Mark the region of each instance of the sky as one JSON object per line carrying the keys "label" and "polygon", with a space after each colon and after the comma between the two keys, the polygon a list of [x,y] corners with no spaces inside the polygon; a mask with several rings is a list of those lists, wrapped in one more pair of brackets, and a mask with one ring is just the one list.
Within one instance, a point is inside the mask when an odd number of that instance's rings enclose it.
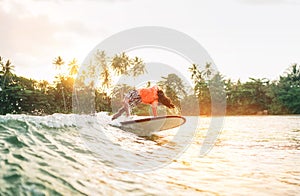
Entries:
{"label": "sky", "polygon": [[300,63],[300,0],[213,0],[209,1],[199,0],[94,0],[0,0],[0,54],[5,60],[10,59],[15,67],[15,74],[41,80],[53,80],[55,74],[53,60],[60,55],[67,63],[75,57],[80,64],[91,50],[99,43],[112,35],[128,29],[145,26],[158,26],[170,28],[188,35],[199,43],[206,50],[213,60],[221,74],[228,78],[245,81],[250,77],[255,78],[265,78],[274,80],[284,73],[289,66],[294,63]]}

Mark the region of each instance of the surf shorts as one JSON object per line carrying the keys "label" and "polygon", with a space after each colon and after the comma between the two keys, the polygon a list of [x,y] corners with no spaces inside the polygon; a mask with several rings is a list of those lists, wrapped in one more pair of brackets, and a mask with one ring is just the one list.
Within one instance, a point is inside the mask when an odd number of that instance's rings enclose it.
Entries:
{"label": "surf shorts", "polygon": [[133,107],[137,105],[142,102],[141,98],[137,90],[130,90],[125,96],[125,98],[129,100],[129,102],[128,102],[131,107]]}

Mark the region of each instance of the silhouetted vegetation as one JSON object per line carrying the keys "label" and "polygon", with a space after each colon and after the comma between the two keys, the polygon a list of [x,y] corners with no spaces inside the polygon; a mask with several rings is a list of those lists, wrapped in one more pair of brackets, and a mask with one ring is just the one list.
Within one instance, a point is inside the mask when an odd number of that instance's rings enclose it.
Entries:
{"label": "silhouetted vegetation", "polygon": [[264,78],[260,79],[249,78],[249,81],[242,83],[239,79],[237,82],[233,82],[229,79],[224,79],[218,72],[210,79],[208,79],[211,74],[209,70],[210,65],[207,63],[205,71],[200,71],[197,65],[192,65],[190,69],[195,86],[195,95],[198,97],[200,105],[200,114],[207,115],[211,114],[211,96],[209,86],[210,88],[213,81],[218,81],[219,87],[223,86],[226,93],[226,114],[231,115],[243,115],[266,114],[300,114],[300,65],[294,64],[280,77],[279,81],[270,81]]}
{"label": "silhouetted vegetation", "polygon": [[[84,70],[79,73],[79,66],[75,58],[66,65],[62,57],[55,58],[53,62],[58,72],[54,82],[40,81],[25,78],[14,74],[15,67],[10,60],[5,60],[0,56],[0,114],[24,114],[43,115],[57,113],[72,113],[73,103],[82,101],[87,97],[92,97],[90,105],[92,104],[93,108],[86,108],[82,113],[105,111],[109,112],[121,106],[121,102],[125,93],[130,89],[135,88],[124,84],[113,86],[112,81],[114,76],[125,75],[134,78],[145,73],[145,65],[142,60],[137,57],[131,58],[124,53],[111,57],[107,57],[104,51],[97,51],[95,54],[95,60],[88,65],[88,69]],[[207,63],[204,70],[200,70],[198,65],[194,64],[189,68],[194,85],[194,89],[190,90],[186,88],[181,78],[172,73],[162,78],[158,85],[165,91],[166,95],[172,99],[178,110],[183,115],[210,115],[212,110],[212,97],[222,102],[222,96],[226,97],[226,114],[231,115],[277,114],[300,114],[300,67],[296,64],[291,65],[287,71],[280,76],[279,80],[275,81],[270,81],[264,78],[260,79],[251,78],[246,82],[242,83],[240,80],[233,82],[229,79],[225,79],[220,73],[216,73],[211,69],[211,65]],[[149,110],[148,106],[142,105],[132,111],[138,115],[147,115]],[[217,88],[222,88],[224,91],[211,91]],[[76,91],[74,91],[74,82],[76,82]],[[93,93],[88,91],[93,88]],[[68,72],[63,72],[63,70],[68,70]],[[74,92],[79,94],[74,96]]]}

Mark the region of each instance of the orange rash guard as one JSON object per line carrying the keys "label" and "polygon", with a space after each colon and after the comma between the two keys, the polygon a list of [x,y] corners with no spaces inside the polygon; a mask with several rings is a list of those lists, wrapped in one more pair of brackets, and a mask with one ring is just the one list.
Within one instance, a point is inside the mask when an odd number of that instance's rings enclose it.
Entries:
{"label": "orange rash guard", "polygon": [[150,88],[143,88],[138,90],[140,96],[142,101],[142,103],[151,104],[157,102],[158,102],[158,98],[157,91],[158,90],[156,86],[154,86]]}

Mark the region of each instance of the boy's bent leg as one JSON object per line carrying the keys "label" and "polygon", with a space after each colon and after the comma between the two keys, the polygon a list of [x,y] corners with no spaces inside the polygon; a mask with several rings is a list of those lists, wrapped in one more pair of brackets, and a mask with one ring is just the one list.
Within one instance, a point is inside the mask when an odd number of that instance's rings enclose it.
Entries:
{"label": "boy's bent leg", "polygon": [[129,104],[130,103],[126,102],[124,104],[124,109],[126,113],[126,115],[128,118],[131,114],[130,108],[131,109]]}
{"label": "boy's bent leg", "polygon": [[112,120],[113,120],[117,118],[122,115],[123,112],[125,112],[125,107],[123,107],[119,109],[117,113],[113,115]]}

